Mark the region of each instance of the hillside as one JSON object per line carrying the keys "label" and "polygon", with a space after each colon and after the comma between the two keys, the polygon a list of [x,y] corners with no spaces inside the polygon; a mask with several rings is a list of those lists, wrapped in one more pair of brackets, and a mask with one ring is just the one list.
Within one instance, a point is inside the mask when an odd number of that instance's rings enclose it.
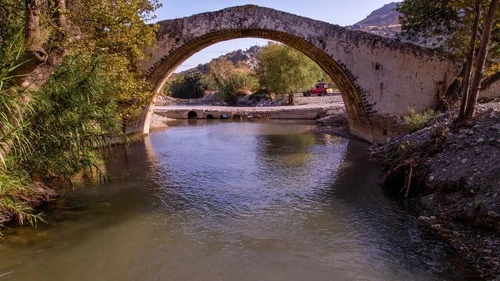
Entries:
{"label": "hillside", "polygon": [[374,11],[364,19],[349,27],[348,28],[355,30],[360,30],[386,37],[395,37],[401,29],[401,25],[399,23],[399,14],[396,10],[398,3],[394,2],[382,6],[383,7]]}
{"label": "hillside", "polygon": [[[251,66],[255,66],[257,60],[256,58],[262,47],[260,46],[253,46],[245,50],[238,50],[228,53],[217,58],[212,59],[212,61],[224,58],[225,57],[230,61],[236,64],[237,63],[242,62],[250,65]],[[208,67],[209,63],[204,64],[200,64],[196,67],[186,70],[179,74],[188,75],[194,73],[200,73],[204,74],[208,73]]]}
{"label": "hillside", "polygon": [[[398,32],[400,32],[400,25],[398,19],[400,14],[396,12],[397,2],[393,2],[383,6],[383,7],[372,12],[364,19],[351,26],[346,27],[353,30],[360,30],[386,37],[395,37]],[[226,57],[234,63],[243,62],[253,66],[255,65],[257,56],[262,47],[260,46],[253,46],[245,50],[239,50],[231,52],[214,59],[215,60]],[[204,74],[208,73],[208,63],[204,64],[199,64],[198,66],[182,72],[179,74],[188,75],[194,73],[200,73]]]}

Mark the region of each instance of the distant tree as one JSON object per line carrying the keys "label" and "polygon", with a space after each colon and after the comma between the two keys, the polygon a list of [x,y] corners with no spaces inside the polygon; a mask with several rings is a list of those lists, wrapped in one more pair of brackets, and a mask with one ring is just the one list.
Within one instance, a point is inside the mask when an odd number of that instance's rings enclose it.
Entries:
{"label": "distant tree", "polygon": [[198,72],[193,74],[179,77],[175,80],[171,82],[168,91],[172,97],[185,99],[198,98],[202,97],[204,93],[208,88],[204,81],[204,76]]}
{"label": "distant tree", "polygon": [[500,54],[500,22],[498,0],[406,0],[399,5],[398,10],[401,14],[402,35],[408,38],[423,41],[427,44],[438,46],[451,52],[458,58],[464,61],[464,68],[462,72],[460,93],[462,97],[458,120],[468,122],[473,118],[475,107],[480,89],[500,79],[498,58]]}
{"label": "distant tree", "polygon": [[239,63],[235,64],[226,57],[222,57],[209,63],[209,74],[215,83],[220,97],[227,102],[235,104],[239,96],[245,95],[249,92],[251,92],[258,88],[258,82],[254,72],[250,67],[250,66],[244,63]]}
{"label": "distant tree", "polygon": [[261,86],[267,88],[276,94],[281,95],[288,94],[290,100],[294,93],[309,88],[317,82],[325,77],[324,73],[318,65],[308,57],[294,49],[288,46],[276,43],[269,43],[267,46],[263,47],[258,57],[257,73]]}

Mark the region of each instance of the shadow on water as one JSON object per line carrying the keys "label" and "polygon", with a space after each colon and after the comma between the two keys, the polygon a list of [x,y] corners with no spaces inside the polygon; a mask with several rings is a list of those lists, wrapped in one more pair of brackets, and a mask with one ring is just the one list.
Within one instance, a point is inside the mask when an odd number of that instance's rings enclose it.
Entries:
{"label": "shadow on water", "polygon": [[[421,268],[422,273],[429,271],[435,271],[439,280],[480,280],[470,265],[460,258],[444,243],[425,236],[419,229],[417,218],[411,214],[416,212],[403,198],[387,193],[377,184],[381,177],[382,170],[367,158],[366,145],[362,143],[351,141],[348,145],[344,162],[332,184],[323,196],[326,204],[333,198],[341,200],[349,204],[357,214],[353,219],[353,223],[368,231],[365,235],[381,246],[377,250],[377,256],[389,258],[401,261],[407,269],[416,268]],[[377,220],[372,219],[377,216]],[[397,245],[392,247],[387,245]]]}

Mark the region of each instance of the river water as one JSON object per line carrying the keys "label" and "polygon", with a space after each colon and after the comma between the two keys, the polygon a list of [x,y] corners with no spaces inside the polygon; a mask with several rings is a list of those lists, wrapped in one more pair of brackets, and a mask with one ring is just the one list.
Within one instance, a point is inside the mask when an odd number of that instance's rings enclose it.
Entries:
{"label": "river water", "polygon": [[400,280],[463,280],[462,272],[447,248],[438,242],[425,239],[419,230],[415,218],[409,214],[402,202],[385,194],[377,184],[381,170],[367,160],[365,144],[314,131],[314,124],[294,121],[254,122],[235,122],[190,120],[177,123],[166,130],[152,133],[143,141],[115,151],[108,168],[111,181],[66,192],[48,211],[47,224],[40,224],[36,229],[24,227],[7,230],[0,248],[0,280],[121,280]]}

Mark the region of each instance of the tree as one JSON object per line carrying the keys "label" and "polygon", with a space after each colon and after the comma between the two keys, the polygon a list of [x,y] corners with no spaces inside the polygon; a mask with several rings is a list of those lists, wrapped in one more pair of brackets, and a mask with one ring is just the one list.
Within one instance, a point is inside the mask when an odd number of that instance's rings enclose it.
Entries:
{"label": "tree", "polygon": [[[498,0],[406,0],[401,3],[398,10],[401,14],[402,35],[410,39],[417,40],[429,46],[439,47],[452,53],[455,57],[464,61],[464,70],[460,78],[461,84],[461,91],[457,93],[462,95],[458,121],[469,122],[473,117],[476,103],[481,86],[485,86],[499,80],[498,68],[499,62],[497,58],[500,54],[500,22]],[[452,101],[453,95],[446,98]]]}
{"label": "tree", "polygon": [[257,73],[261,86],[269,89],[270,91],[281,95],[288,94],[290,100],[294,93],[309,88],[317,82],[324,79],[326,75],[317,64],[306,56],[294,49],[290,47],[276,43],[269,43],[267,46],[263,47],[258,56],[258,60]]}
{"label": "tree", "polygon": [[206,90],[208,89],[208,85],[205,83],[203,74],[198,73],[188,75],[179,77],[170,83],[168,91],[171,96],[177,98],[187,99],[196,98],[201,98]]}
{"label": "tree", "polygon": [[242,62],[236,64],[231,61],[225,56],[211,61],[208,66],[209,70],[209,74],[215,82],[219,95],[225,101],[233,104],[237,102],[238,97],[242,96],[256,89],[258,83],[254,72],[248,64]]}
{"label": "tree", "polygon": [[70,176],[84,168],[95,168],[103,156],[100,150],[110,139],[118,134],[150,98],[149,86],[135,67],[138,60],[144,58],[143,49],[155,40],[155,27],[146,24],[158,4],[158,0],[106,0],[102,1],[86,0],[1,0],[0,5],[0,159],[3,163],[0,167],[0,213],[17,217],[20,223],[27,219],[32,223],[36,217],[30,215],[32,203],[39,200],[32,187],[32,179],[42,180],[49,176]]}
{"label": "tree", "polygon": [[[7,47],[17,40],[13,35],[24,29],[24,40],[20,41],[24,48],[23,55],[12,62],[16,67],[5,67],[10,70],[10,77],[18,77],[10,80],[8,85],[25,88],[18,97],[24,103],[29,104],[33,94],[47,82],[53,72],[68,55],[81,56],[90,55],[100,60],[99,67],[105,70],[109,80],[113,80],[121,97],[117,101],[120,107],[124,127],[141,113],[142,107],[152,96],[148,85],[136,68],[137,62],[145,57],[143,49],[155,41],[155,27],[145,23],[155,17],[152,13],[159,5],[157,0],[108,0],[104,1],[90,0],[73,0],[66,3],[66,0],[25,0],[23,5],[22,1],[7,0],[0,2],[0,38],[1,56],[5,61],[9,61],[8,54],[2,54]],[[22,119],[22,110],[15,113],[20,115],[12,119]]]}

